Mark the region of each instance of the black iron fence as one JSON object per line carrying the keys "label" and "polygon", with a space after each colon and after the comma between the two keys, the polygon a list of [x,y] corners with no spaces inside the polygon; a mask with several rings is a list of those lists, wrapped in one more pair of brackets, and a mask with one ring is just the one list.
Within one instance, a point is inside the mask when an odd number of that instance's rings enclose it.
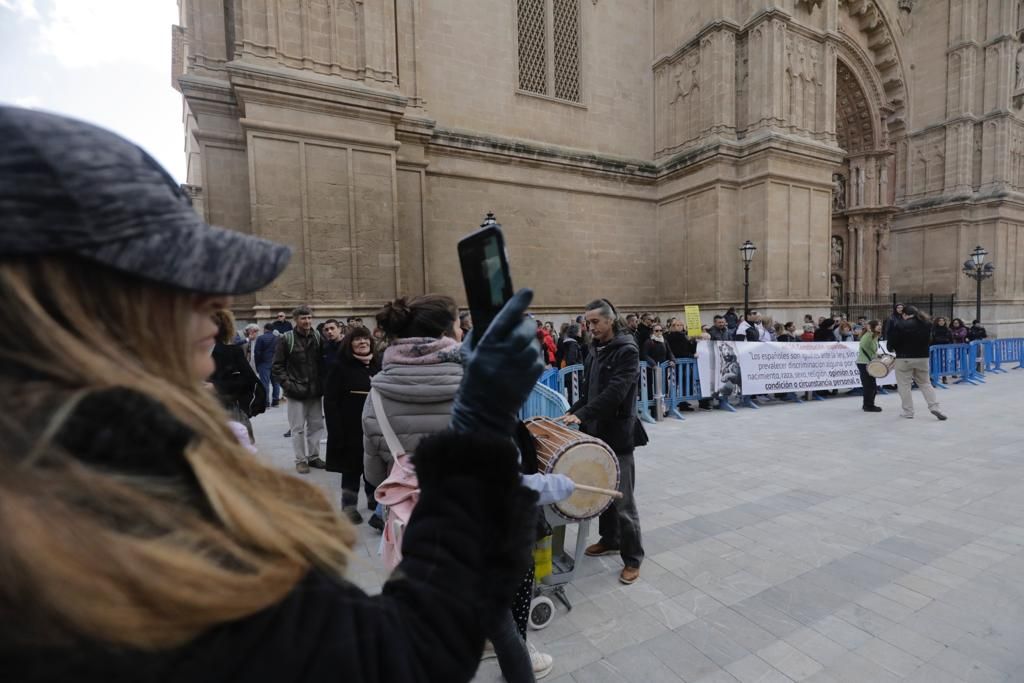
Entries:
{"label": "black iron fence", "polygon": [[876,319],[884,322],[891,315],[896,304],[912,305],[929,313],[933,317],[942,316],[950,320],[953,316],[955,294],[904,294],[878,295],[853,295],[846,292],[839,301],[833,301],[833,314],[844,314],[850,320],[855,320],[861,316],[871,319]]}

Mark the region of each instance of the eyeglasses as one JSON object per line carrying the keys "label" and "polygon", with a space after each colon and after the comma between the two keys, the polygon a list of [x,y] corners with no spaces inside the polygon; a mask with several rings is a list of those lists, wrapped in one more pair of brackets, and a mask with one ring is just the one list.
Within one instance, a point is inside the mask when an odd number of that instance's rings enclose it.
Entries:
{"label": "eyeglasses", "polygon": [[655,328],[653,331],[657,333],[659,333],[663,331],[663,329],[661,328]]}

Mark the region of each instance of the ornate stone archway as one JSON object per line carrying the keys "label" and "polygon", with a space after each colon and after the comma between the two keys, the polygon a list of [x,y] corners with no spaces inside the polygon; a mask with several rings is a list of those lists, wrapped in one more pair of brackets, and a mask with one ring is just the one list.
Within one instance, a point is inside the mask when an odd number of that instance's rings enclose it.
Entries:
{"label": "ornate stone archway", "polygon": [[889,246],[892,215],[896,212],[895,202],[896,152],[892,143],[905,137],[906,107],[907,98],[901,63],[891,30],[881,11],[872,0],[839,0],[846,13],[840,24],[840,37],[836,44],[836,143],[844,152],[844,160],[835,171],[832,234],[845,246],[842,260],[837,264],[833,259],[832,274],[845,284],[844,291],[853,297],[888,295],[890,290]]}

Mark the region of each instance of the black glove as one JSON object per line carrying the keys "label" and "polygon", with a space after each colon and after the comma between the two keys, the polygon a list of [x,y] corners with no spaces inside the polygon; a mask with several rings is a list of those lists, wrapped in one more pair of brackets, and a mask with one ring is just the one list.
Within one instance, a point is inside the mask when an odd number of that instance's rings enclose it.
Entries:
{"label": "black glove", "polygon": [[499,436],[512,436],[518,412],[545,368],[536,333],[536,324],[523,316],[532,301],[532,290],[523,289],[510,299],[494,319],[480,340],[475,340],[475,329],[463,344],[465,371],[459,390],[454,402],[451,426],[456,432],[471,433],[483,431]]}

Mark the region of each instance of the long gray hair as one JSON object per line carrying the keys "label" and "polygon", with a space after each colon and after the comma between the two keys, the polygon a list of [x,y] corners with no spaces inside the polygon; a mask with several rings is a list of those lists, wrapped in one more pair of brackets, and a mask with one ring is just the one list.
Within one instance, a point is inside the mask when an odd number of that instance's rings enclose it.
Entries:
{"label": "long gray hair", "polygon": [[613,321],[613,331],[616,336],[625,332],[628,330],[625,320],[619,315],[612,304],[606,299],[596,299],[588,304],[585,308],[585,312],[596,311],[602,317]]}

